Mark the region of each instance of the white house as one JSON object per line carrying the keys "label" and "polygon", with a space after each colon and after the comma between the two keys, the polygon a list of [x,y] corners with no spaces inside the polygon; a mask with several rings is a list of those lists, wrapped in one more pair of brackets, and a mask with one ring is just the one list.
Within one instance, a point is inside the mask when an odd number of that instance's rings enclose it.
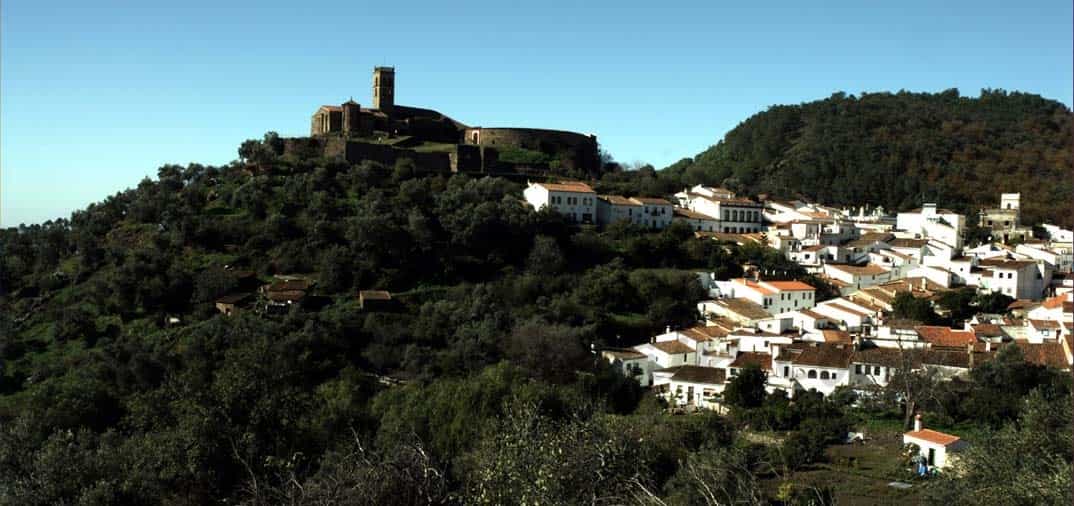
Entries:
{"label": "white house", "polygon": [[1068,243],[1066,244],[1074,243],[1074,231],[1068,230],[1052,224],[1043,224],[1042,226],[1049,235],[1049,240],[1053,242]]}
{"label": "white house", "polygon": [[1015,249],[1016,253],[1025,257],[1036,260],[1041,260],[1051,265],[1054,270],[1061,272],[1070,272],[1072,260],[1070,247],[1056,247],[1056,243],[1047,244],[1039,243],[1037,244],[1019,244]]}
{"label": "white house", "polygon": [[653,367],[654,363],[645,354],[632,349],[606,349],[601,351],[601,356],[619,370],[623,375],[638,381],[641,386],[646,387],[651,385]]}
{"label": "white house", "polygon": [[673,207],[670,202],[661,198],[633,197],[630,199],[642,205],[642,217],[640,223],[644,227],[652,229],[661,229],[665,228],[671,223],[673,216]]}
{"label": "white house", "polygon": [[[919,414],[915,417],[914,430],[903,434],[903,445],[915,444],[919,449],[920,455],[930,468],[944,469],[950,466],[954,461],[953,457],[968,445],[957,436],[923,428]],[[1012,458],[1016,456],[1007,456]]]}
{"label": "white house", "polygon": [[681,365],[696,365],[697,361],[697,355],[695,351],[687,345],[678,341],[664,341],[660,342],[647,343],[636,346],[632,349],[646,355],[649,359],[655,363],[655,368],[666,368]]}
{"label": "white house", "polygon": [[858,304],[844,298],[839,298],[823,302],[812,309],[814,312],[836,321],[839,327],[845,330],[862,330],[867,326],[872,324],[874,315],[868,309],[860,307]]}
{"label": "white house", "polygon": [[940,209],[933,203],[926,203],[922,208],[908,212],[898,213],[896,223],[896,229],[911,234],[916,238],[932,238],[940,241],[956,249],[960,249],[963,244],[963,235],[965,227],[965,216],[944,209]]}
{"label": "white house", "polygon": [[802,309],[809,309],[815,305],[815,288],[808,284],[797,281],[756,281],[743,278],[736,278],[729,281],[716,281],[717,288],[721,296],[732,298],[744,298],[757,304],[771,314],[775,314]]}
{"label": "white house", "polygon": [[707,321],[718,317],[726,318],[743,326],[754,326],[760,320],[771,318],[773,316],[759,304],[743,297],[732,298],[729,297],[698,302],[698,310]]}
{"label": "white house", "polygon": [[720,222],[716,218],[684,208],[675,208],[673,211],[673,220],[687,223],[690,227],[696,231],[713,232],[720,232]]}
{"label": "white house", "polygon": [[1050,283],[1051,277],[1050,266],[1041,262],[1030,260],[1012,260],[1005,258],[987,258],[977,261],[981,270],[976,280],[979,290],[985,292],[995,292],[1002,293],[1016,299],[1026,299],[1033,300],[1040,299],[1046,286]]}
{"label": "white house", "polygon": [[726,379],[725,371],[721,369],[691,365],[683,365],[654,372],[654,388],[673,405],[682,406],[693,406],[698,408],[719,410]]}
{"label": "white house", "polygon": [[830,278],[841,282],[840,291],[845,294],[867,287],[883,283],[891,280],[891,269],[880,265],[870,264],[862,266],[835,264],[824,264],[824,274]]}
{"label": "white house", "polygon": [[595,191],[586,184],[581,182],[562,182],[560,183],[530,183],[523,193],[526,200],[535,209],[540,210],[547,207],[564,216],[569,220],[578,223],[596,223],[597,196]]}
{"label": "white house", "polygon": [[853,348],[847,345],[832,345],[817,343],[798,343],[792,345],[775,347],[773,357],[773,369],[769,382],[773,389],[782,389],[792,395],[797,391],[815,390],[826,396],[830,395],[837,387],[849,384],[849,370]]}
{"label": "white house", "polygon": [[763,205],[748,199],[729,197],[725,194],[719,195],[708,195],[691,191],[687,191],[685,208],[718,219],[721,227],[717,232],[728,233],[750,233],[763,231]]}
{"label": "white house", "polygon": [[624,222],[634,224],[641,224],[643,205],[640,203],[626,197],[615,195],[599,195],[597,198],[597,205],[596,209],[597,223],[604,226],[614,223]]}

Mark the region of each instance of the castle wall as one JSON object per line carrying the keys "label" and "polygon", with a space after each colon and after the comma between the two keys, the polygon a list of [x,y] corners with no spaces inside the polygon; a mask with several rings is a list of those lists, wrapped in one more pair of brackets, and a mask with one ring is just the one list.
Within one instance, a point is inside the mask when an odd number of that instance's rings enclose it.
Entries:
{"label": "castle wall", "polygon": [[599,169],[598,147],[595,136],[581,134],[567,131],[523,128],[487,128],[476,127],[465,129],[463,133],[464,143],[493,147],[517,147],[541,152],[552,155],[560,155],[566,169],[579,169],[590,171]]}

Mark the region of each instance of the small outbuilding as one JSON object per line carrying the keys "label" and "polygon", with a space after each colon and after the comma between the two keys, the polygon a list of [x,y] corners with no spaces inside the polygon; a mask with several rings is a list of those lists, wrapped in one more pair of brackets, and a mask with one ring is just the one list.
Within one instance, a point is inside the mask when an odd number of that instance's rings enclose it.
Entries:
{"label": "small outbuilding", "polygon": [[252,294],[248,293],[235,293],[223,296],[217,299],[215,303],[216,308],[223,314],[227,316],[231,316],[235,314],[252,299]]}
{"label": "small outbuilding", "polygon": [[926,466],[926,470],[931,468],[943,469],[952,465],[952,457],[965,448],[968,444],[957,436],[923,428],[920,414],[915,416],[914,431],[904,433],[903,440],[904,445],[915,444],[919,449],[919,460]]}
{"label": "small outbuilding", "polygon": [[393,303],[393,300],[390,292],[383,290],[364,290],[359,292],[358,297],[359,303],[359,307],[364,310],[381,310],[390,309]]}

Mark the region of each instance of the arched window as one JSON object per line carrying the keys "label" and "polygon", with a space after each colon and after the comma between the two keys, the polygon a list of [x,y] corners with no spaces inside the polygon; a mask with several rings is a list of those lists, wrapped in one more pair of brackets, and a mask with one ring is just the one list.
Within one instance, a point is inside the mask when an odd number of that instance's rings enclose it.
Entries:
{"label": "arched window", "polygon": [[814,370],[809,370],[807,374],[807,377],[811,379],[815,379],[817,376],[817,372]]}
{"label": "arched window", "polygon": [[820,379],[824,380],[828,380],[829,378],[829,373],[826,371],[822,371],[820,374]]}

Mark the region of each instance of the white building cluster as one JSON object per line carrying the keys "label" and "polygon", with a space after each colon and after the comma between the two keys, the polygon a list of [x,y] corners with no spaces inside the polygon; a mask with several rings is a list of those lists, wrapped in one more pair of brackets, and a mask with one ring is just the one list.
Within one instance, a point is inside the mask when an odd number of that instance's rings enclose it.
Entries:
{"label": "white building cluster", "polygon": [[[798,201],[754,203],[727,190],[697,186],[674,195],[678,205],[671,209],[672,220],[688,221],[702,239],[758,238],[838,289],[840,297],[818,302],[815,289],[804,282],[739,278],[721,281],[704,272],[698,277],[711,296],[697,306],[702,319],[692,328],[668,331],[630,349],[604,350],[604,357],[678,405],[718,409],[724,387],[746,366],[757,366],[766,373],[768,391],[782,390],[791,395],[812,389],[827,395],[841,387],[865,391],[885,387],[897,371],[927,369],[948,377],[958,376],[989,359],[1003,346],[1019,346],[1029,361],[1068,370],[1074,362],[1074,344],[1071,339],[1071,232],[1047,224],[1048,240],[1022,239],[1016,247],[999,241],[971,247],[964,244],[966,217],[932,204],[891,217],[881,209],[842,210]],[[974,287],[981,293],[1002,293],[1018,301],[1005,315],[978,315],[962,329],[905,324],[891,319],[895,298],[903,293],[933,301],[941,292],[962,286]],[[638,206],[623,197],[601,196],[600,200]],[[1017,210],[1017,195],[1004,194],[1003,203]],[[621,213],[607,222],[624,221]]]}

